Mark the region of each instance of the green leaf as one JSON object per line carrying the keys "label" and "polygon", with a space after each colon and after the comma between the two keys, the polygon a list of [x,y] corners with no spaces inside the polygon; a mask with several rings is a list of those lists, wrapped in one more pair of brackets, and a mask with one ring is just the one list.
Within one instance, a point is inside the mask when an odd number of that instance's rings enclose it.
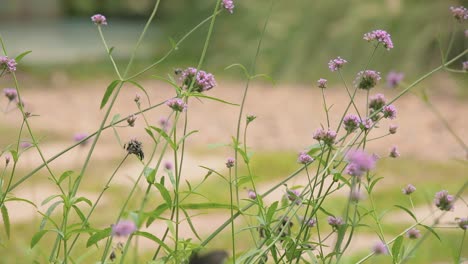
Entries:
{"label": "green leaf", "polygon": [[417,219],[415,215],[408,209],[402,206],[398,205],[394,205],[394,206],[399,208],[405,211],[406,212],[417,222]]}
{"label": "green leaf", "polygon": [[398,257],[401,249],[403,245],[403,241],[404,237],[400,235],[394,242],[392,248],[392,254],[394,263],[398,263]]}
{"label": "green leaf", "polygon": [[33,51],[28,50],[30,51],[28,51],[24,52],[15,57],[15,61],[18,63],[27,55]]}
{"label": "green leaf", "polygon": [[158,183],[154,183],[154,185],[159,191],[162,197],[165,201],[168,206],[171,206],[172,204],[172,200],[169,192],[164,185]]}
{"label": "green leaf", "polygon": [[80,202],[84,202],[88,204],[90,206],[92,206],[92,202],[88,199],[85,197],[80,197],[76,199],[76,196],[73,200],[72,198],[72,204],[78,204]]}
{"label": "green leaf", "polygon": [[371,193],[377,182],[383,179],[385,177],[380,177],[372,181],[368,189],[368,192]]}
{"label": "green leaf", "polygon": [[144,88],[138,83],[134,81],[130,80],[126,81],[134,85],[139,88],[139,89],[143,91],[144,95],[145,94],[148,101],[148,104],[151,105],[150,98],[148,94]]}
{"label": "green leaf", "polygon": [[245,66],[241,64],[237,63],[236,64],[232,64],[226,67],[224,70],[228,70],[232,68],[236,67],[240,68],[243,72],[246,78],[249,79],[251,78],[249,73]]}
{"label": "green leaf", "polygon": [[49,230],[41,230],[39,231],[33,236],[31,240],[30,247],[33,248]]}
{"label": "green leaf", "polygon": [[113,46],[109,49],[108,54],[111,55],[115,47]]}
{"label": "green leaf", "polygon": [[154,130],[160,134],[169,144],[173,150],[177,150],[177,146],[176,145],[167,134],[165,131],[159,128],[154,126],[150,126],[150,128]]}
{"label": "green leaf", "polygon": [[25,202],[35,207],[36,209],[37,207],[33,202],[26,199],[14,197],[10,197],[12,198],[8,198],[4,201],[7,202],[12,201]]}
{"label": "green leaf", "polygon": [[169,205],[166,203],[159,205],[157,208],[150,213],[148,219],[146,223],[146,227],[150,226],[153,221],[157,218],[165,211],[169,208]]}
{"label": "green leaf", "polygon": [[47,222],[47,221],[50,217],[50,216],[55,209],[59,204],[63,203],[63,201],[61,200],[54,203],[50,206],[46,212],[42,221],[41,220],[40,229],[41,231],[45,226]]}
{"label": "green leaf", "polygon": [[103,230],[101,230],[93,234],[88,240],[86,244],[86,247],[90,247],[90,246],[95,244],[101,240],[109,236],[110,236],[112,231],[110,227]]}
{"label": "green leaf", "polygon": [[193,130],[195,131],[192,131],[183,136],[178,142],[177,145],[180,145],[186,138],[195,133],[200,132],[197,130]]}
{"label": "green leaf", "polygon": [[231,209],[237,210],[237,207],[233,205],[228,204],[212,203],[198,203],[196,204],[180,204],[180,207],[184,209],[195,209],[193,210],[200,209]]}
{"label": "green leaf", "polygon": [[100,109],[101,109],[105,106],[113,92],[113,91],[115,88],[120,82],[119,80],[114,80],[107,88],[101,102]]}
{"label": "green leaf", "polygon": [[235,106],[239,106],[239,104],[237,104],[225,101],[224,100],[213,97],[208,96],[200,93],[193,93],[189,95],[193,97],[203,98],[219,102],[226,104]]}
{"label": "green leaf", "polygon": [[147,166],[144,170],[144,175],[146,179],[149,184],[153,184],[155,182],[156,170],[152,168],[148,167]]}
{"label": "green leaf", "polygon": [[112,127],[114,125],[120,120],[121,116],[120,114],[115,114],[112,119],[111,122]]}
{"label": "green leaf", "polygon": [[432,233],[441,243],[441,239],[440,237],[434,230],[434,229],[428,226],[421,224],[420,225],[422,226]]}
{"label": "green leaf", "polygon": [[2,217],[4,224],[6,233],[8,238],[10,238],[10,223],[8,211],[4,203],[3,206],[1,208]]}
{"label": "green leaf", "polygon": [[201,241],[203,240],[201,238],[196,231],[196,229],[194,227],[190,217],[186,210],[185,211],[182,207],[182,210],[191,229],[194,235]]}
{"label": "green leaf", "polygon": [[171,252],[171,250],[165,243],[155,236],[147,232],[140,231],[136,231],[133,235],[137,236],[141,236],[149,239],[155,242],[162,247],[168,252]]}
{"label": "green leaf", "polygon": [[15,150],[10,150],[11,155],[15,163],[18,161],[18,152]]}
{"label": "green leaf", "polygon": [[55,198],[62,196],[59,194],[54,194],[56,195],[52,195],[46,198],[41,204],[41,206],[45,205],[46,204]]}
{"label": "green leaf", "polygon": [[59,184],[68,177],[74,173],[74,171],[68,170],[70,171],[65,171],[60,177],[58,181]]}
{"label": "green leaf", "polygon": [[269,223],[270,223],[273,218],[274,215],[278,206],[279,202],[277,201],[273,203],[268,209],[266,216],[266,222]]}
{"label": "green leaf", "polygon": [[163,81],[171,85],[176,91],[177,95],[180,95],[182,91],[180,87],[174,82],[170,80],[163,77],[157,76],[158,75],[153,75],[152,77],[159,80]]}

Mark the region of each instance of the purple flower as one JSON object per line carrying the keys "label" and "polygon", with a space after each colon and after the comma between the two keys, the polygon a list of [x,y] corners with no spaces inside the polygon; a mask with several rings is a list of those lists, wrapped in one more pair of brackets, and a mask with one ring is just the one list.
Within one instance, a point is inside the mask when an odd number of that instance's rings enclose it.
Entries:
{"label": "purple flower", "polygon": [[381,241],[377,241],[372,248],[372,251],[377,255],[383,254],[382,255],[388,254],[388,249],[386,245],[386,244]]}
{"label": "purple flower", "polygon": [[346,159],[348,162],[348,164],[345,170],[349,175],[358,177],[362,175],[370,170],[374,168],[377,160],[376,156],[372,155],[370,155],[361,150],[352,150],[346,155]]}
{"label": "purple flower", "polygon": [[166,101],[166,105],[173,109],[175,111],[181,112],[187,109],[187,105],[182,99],[178,98],[173,98]]}
{"label": "purple flower", "polygon": [[360,119],[357,115],[351,114],[349,114],[344,117],[343,122],[345,129],[348,133],[354,132],[359,126],[360,122],[361,123]]}
{"label": "purple flower", "polygon": [[140,94],[136,93],[135,96],[134,101],[138,106],[140,104],[140,100],[141,98]]}
{"label": "purple flower", "polygon": [[288,199],[296,204],[300,204],[301,203],[300,192],[297,190],[293,190],[287,189],[287,193],[286,195]]}
{"label": "purple flower", "polygon": [[248,197],[253,200],[255,200],[257,198],[257,194],[253,190],[249,189],[248,192]]}
{"label": "purple flower", "polygon": [[[213,75],[202,70],[197,70],[196,68],[190,67],[188,68],[182,72],[182,76],[181,77],[182,83],[185,88],[188,88],[192,83],[193,82],[192,90],[196,92],[202,92],[207,91],[211,89],[216,86],[216,82]],[[193,78],[196,76],[195,81]]]}
{"label": "purple flower", "polygon": [[395,119],[397,114],[397,110],[395,106],[393,105],[388,105],[383,108],[383,113],[385,118],[394,119]]}
{"label": "purple flower", "polygon": [[306,153],[308,152],[300,152],[298,158],[298,163],[305,164],[307,164],[313,161],[314,160],[311,156]]}
{"label": "purple flower", "polygon": [[369,108],[376,110],[378,110],[385,106],[385,105],[387,102],[384,95],[380,93],[370,97],[369,106]]}
{"label": "purple flower", "polygon": [[335,230],[337,229],[344,224],[343,219],[340,217],[329,216],[327,220],[328,224]]}
{"label": "purple flower", "polygon": [[419,230],[415,228],[413,228],[409,229],[406,233],[407,237],[410,239],[417,239],[421,237],[421,235],[420,230]]}
{"label": "purple flower", "polygon": [[380,73],[373,70],[364,70],[366,71],[361,71],[358,73],[356,78],[354,82],[355,86],[360,89],[369,90],[377,85],[377,83],[381,80]]}
{"label": "purple flower", "polygon": [[11,156],[7,155],[6,157],[5,155],[5,166],[8,166],[9,162],[10,164]]}
{"label": "purple flower", "polygon": [[396,88],[404,78],[404,74],[400,72],[390,71],[386,77],[387,87],[392,88]]}
{"label": "purple flower", "polygon": [[13,88],[6,88],[3,90],[5,97],[7,97],[10,102],[15,100],[17,97],[17,90]]}
{"label": "purple flower", "polygon": [[317,82],[319,88],[326,88],[327,86],[327,80],[322,78],[320,78]]}
{"label": "purple flower", "polygon": [[235,6],[233,2],[233,0],[223,0],[222,3],[223,7],[230,13],[232,14]]}
{"label": "purple flower", "polygon": [[170,125],[169,119],[162,117],[161,117],[159,121],[159,123],[163,131],[167,132],[167,130]]}
{"label": "purple flower", "polygon": [[365,118],[367,119],[361,120],[360,126],[362,130],[367,130],[371,129],[373,125],[373,121],[369,118]]}
{"label": "purple flower", "polygon": [[454,209],[454,196],[448,194],[448,191],[444,190],[441,191],[436,193],[434,201],[434,203],[440,210],[445,211],[453,211]]}
{"label": "purple flower", "polygon": [[389,133],[392,134],[396,134],[398,127],[399,126],[391,124],[389,127]]}
{"label": "purple flower", "polygon": [[166,161],[164,164],[164,169],[165,169],[169,171],[171,171],[173,169],[173,165],[170,161]]}
{"label": "purple flower", "polygon": [[96,14],[91,17],[92,22],[94,22],[94,24],[99,25],[107,25],[107,21],[105,16],[100,14]]}
{"label": "purple flower", "polygon": [[310,228],[311,228],[315,226],[317,222],[317,219],[315,218],[311,218],[307,220],[303,219],[305,220],[303,220],[306,226]]}
{"label": "purple flower", "polygon": [[6,56],[0,56],[0,69],[3,68],[7,70],[5,71],[12,73],[10,72],[15,72],[16,70],[17,63],[16,62],[14,59],[10,59]]}
{"label": "purple flower", "polygon": [[333,72],[338,70],[342,68],[345,63],[347,63],[348,62],[340,57],[337,57],[337,58],[330,60],[328,64],[329,65],[329,69]]}
{"label": "purple flower", "polygon": [[226,162],[226,166],[227,168],[231,168],[233,167],[235,163],[235,159],[231,157],[229,157]]}
{"label": "purple flower", "polygon": [[400,154],[396,146],[393,146],[390,151],[390,152],[389,156],[393,158],[396,158],[400,156]]}
{"label": "purple flower", "polygon": [[458,219],[458,225],[461,229],[466,230],[468,227],[468,218],[466,217],[464,218],[462,218]]}
{"label": "purple flower", "polygon": [[451,6],[450,9],[454,18],[458,20],[459,22],[463,22],[463,21],[468,19],[468,10],[464,7],[463,6],[455,7]]}
{"label": "purple flower", "polygon": [[464,71],[468,71],[468,61],[464,61],[462,64],[462,67]]}
{"label": "purple flower", "polygon": [[335,131],[328,129],[326,132],[324,129],[320,128],[316,130],[313,135],[313,138],[319,141],[325,142],[323,143],[329,145],[335,144],[334,143],[337,135]]}
{"label": "purple flower", "polygon": [[360,200],[364,199],[364,195],[360,191],[356,189],[352,189],[349,195],[350,200],[356,202],[360,201]]}
{"label": "purple flower", "polygon": [[369,32],[364,34],[364,35],[363,39],[369,41],[367,42],[376,41],[379,43],[383,44],[384,47],[388,50],[392,49],[394,47],[391,38],[390,34],[383,30],[376,30]]}
{"label": "purple flower", "polygon": [[134,115],[132,115],[127,118],[127,122],[130,127],[134,127],[137,117]]}
{"label": "purple flower", "polygon": [[409,184],[404,188],[402,189],[402,193],[406,195],[409,195],[416,191],[416,187],[411,184]]}
{"label": "purple flower", "polygon": [[132,234],[133,233],[137,230],[137,228],[134,222],[129,220],[120,220],[117,224],[113,225],[112,226],[112,236],[122,237],[126,237]]}
{"label": "purple flower", "polygon": [[[88,134],[84,133],[76,133],[73,137],[74,141],[76,142],[80,142],[89,136]],[[88,142],[89,141],[84,141],[80,144],[83,146],[85,146]]]}
{"label": "purple flower", "polygon": [[19,147],[23,149],[26,149],[31,147],[34,145],[30,142],[26,141],[22,141],[21,143],[20,141]]}

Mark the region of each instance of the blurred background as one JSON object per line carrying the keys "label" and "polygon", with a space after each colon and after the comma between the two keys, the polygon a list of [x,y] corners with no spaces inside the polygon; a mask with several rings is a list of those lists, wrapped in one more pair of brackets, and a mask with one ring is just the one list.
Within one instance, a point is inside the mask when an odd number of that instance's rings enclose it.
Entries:
{"label": "blurred background", "polygon": [[[249,92],[245,113],[259,116],[249,128],[248,143],[254,153],[252,165],[260,191],[264,191],[298,168],[297,153],[315,143],[312,139],[313,131],[326,121],[320,93],[315,83],[318,78],[328,78],[330,86],[325,92],[328,106],[332,105],[331,123],[337,125],[348,98],[339,76],[329,71],[327,62],[339,55],[349,61],[342,73],[349,86],[357,73],[366,65],[373,50],[373,46],[362,39],[364,33],[382,28],[391,34],[395,47],[391,52],[379,47],[369,67],[382,73],[383,81],[370,94],[384,93],[389,100],[419,77],[441,64],[441,50],[446,51],[453,33],[453,43],[449,59],[467,48],[466,23],[457,23],[450,13],[449,6],[468,5],[468,1],[412,0],[316,0],[276,1],[264,38],[255,72],[270,75],[275,84],[261,78],[254,81]],[[154,5],[153,0],[0,0],[0,32],[11,57],[28,50],[32,51],[19,64],[17,74],[27,110],[38,116],[30,119],[33,130],[46,157],[50,157],[74,143],[73,138],[76,133],[94,133],[104,114],[98,108],[106,86],[116,78],[95,26],[89,19],[94,13],[106,15],[109,24],[102,29],[120,69],[124,69],[138,37]],[[426,80],[396,103],[399,112],[397,120],[383,123],[373,136],[378,137],[386,134],[390,123],[399,125],[398,134],[368,143],[368,149],[382,157],[376,172],[385,177],[374,197],[380,209],[388,209],[397,203],[410,207],[408,200],[400,190],[410,182],[419,189],[412,199],[419,218],[434,210],[430,205],[436,190],[445,189],[454,194],[467,179],[466,151],[447,129],[445,123],[449,124],[453,133],[466,142],[468,135],[468,74],[439,72]],[[218,86],[206,94],[239,104],[245,83],[244,77],[239,69],[224,69],[235,62],[250,67],[271,1],[235,0],[235,14],[223,13],[218,17],[203,69],[216,75]],[[201,130],[188,139],[189,145],[184,167],[187,179],[199,183],[206,172],[197,166],[202,165],[225,172],[225,158],[232,155],[230,148],[218,146],[229,143],[231,135],[235,135],[238,108],[214,102],[193,100],[190,105],[189,130]],[[35,211],[45,212],[49,205],[39,206],[44,199],[59,190],[47,179],[49,172],[42,170],[12,193],[17,196],[35,201],[39,209],[20,203],[9,204],[13,236],[8,241],[1,229],[0,263],[32,263],[32,258],[46,264],[48,247],[55,237],[48,234],[34,250],[29,249],[30,240],[43,218]],[[131,73],[135,73],[157,60],[170,49],[170,38],[177,40],[212,13],[214,0],[162,0],[156,17],[138,53]],[[82,185],[81,194],[93,200],[124,155],[121,145],[134,136],[143,141],[145,151],[150,152],[151,140],[145,132],[143,118],[139,117],[135,127],[116,128],[117,138],[111,129],[104,131]],[[153,75],[164,76],[173,75],[174,69],[195,66],[198,62],[209,25],[204,25],[184,42],[166,61],[137,80],[147,91],[153,105],[174,96],[174,92],[168,85],[156,80]],[[427,241],[426,248],[415,255],[411,263],[450,263],[463,237],[459,230],[443,227],[455,227],[455,217],[467,217],[467,204],[462,200],[456,206],[456,210],[441,220],[442,228],[438,229],[444,243],[431,236]],[[112,222],[125,198],[121,193],[127,193],[143,167],[135,158],[126,162],[117,174],[115,182],[107,192],[99,209],[100,215],[91,221],[93,227],[104,228]],[[6,98],[2,98],[0,107],[5,111],[0,118],[0,146],[4,148],[16,141],[22,118]],[[72,150],[50,165],[57,175],[66,170],[79,170],[90,147],[85,145]],[[203,238],[208,235],[227,218],[228,212],[203,210],[193,221]],[[133,101],[138,88],[126,84],[110,116],[125,117],[138,110]],[[14,182],[42,163],[34,148],[23,147]],[[391,209],[383,225],[389,237],[398,233],[413,222],[406,214]],[[200,190],[214,201],[228,203],[226,182],[211,177]],[[365,255],[377,238],[374,232],[363,229],[351,251],[350,263]],[[405,74],[402,86],[391,90],[385,86],[385,77],[391,69]],[[149,123],[158,127],[160,119],[168,116],[170,110],[162,107],[146,113]],[[347,195],[343,193],[331,198],[328,205],[331,212],[340,214]],[[229,234],[225,233],[213,242],[209,248],[229,248]],[[85,252],[88,260],[100,254],[99,248],[86,249],[82,244],[75,253]],[[402,153],[399,159],[388,159],[388,150],[396,144]],[[15,86],[9,75],[0,78],[0,89]],[[151,255],[154,245],[142,239],[143,255]],[[129,209],[137,209],[144,190],[139,190]],[[164,231],[164,223],[154,225],[148,230],[158,235]],[[280,200],[285,190],[279,190],[268,198],[267,202]],[[305,185],[306,176],[301,174],[289,186]],[[364,93],[358,95],[357,104],[363,112],[366,98]],[[434,104],[432,109],[421,99],[423,90]],[[454,63],[452,69],[460,71],[465,57]],[[24,131],[20,138],[22,142],[31,143],[31,137]],[[156,193],[150,203],[152,208],[162,201]],[[182,234],[195,239],[187,225]],[[373,263],[392,263],[384,257]],[[246,218],[235,223],[245,227]],[[149,107],[142,95],[142,107]],[[248,249],[250,245],[246,243],[239,249]],[[58,211],[53,217],[61,219]],[[468,256],[468,247],[462,253]]]}

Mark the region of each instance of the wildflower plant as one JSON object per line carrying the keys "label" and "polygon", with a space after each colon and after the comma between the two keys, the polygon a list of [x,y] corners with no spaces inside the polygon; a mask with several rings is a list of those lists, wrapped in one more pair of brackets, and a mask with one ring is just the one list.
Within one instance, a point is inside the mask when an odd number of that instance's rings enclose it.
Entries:
{"label": "wildflower plant", "polygon": [[[9,211],[13,200],[37,205],[13,194],[43,168],[57,191],[41,203],[48,208],[40,213],[42,220],[37,232],[31,235],[30,247],[46,249],[46,263],[76,263],[91,255],[85,263],[192,263],[203,258],[198,255],[199,251],[213,246],[214,241],[227,233],[229,238],[229,253],[214,254],[233,263],[341,263],[353,254],[347,251],[359,232],[365,229],[375,235],[375,244],[367,246],[368,253],[355,262],[362,263],[376,256],[388,258],[394,263],[403,263],[412,257],[426,236],[438,236],[435,228],[441,216],[454,210],[456,200],[462,195],[468,184],[464,184],[455,195],[443,190],[436,193],[433,201],[435,210],[426,218],[416,217],[412,198],[420,193],[410,184],[395,193],[410,201],[411,207],[396,203],[395,208],[410,216],[413,223],[403,228],[399,226],[397,235],[389,236],[383,221],[387,208],[378,208],[375,198],[382,177],[378,175],[379,156],[399,157],[400,153],[394,146],[389,153],[375,153],[368,148],[368,142],[385,137],[389,142],[398,129],[393,123],[389,127],[385,122],[396,119],[398,100],[435,72],[446,69],[468,53],[466,49],[433,70],[410,83],[391,99],[380,93],[371,96],[369,91],[379,89],[381,77],[379,72],[368,69],[369,63],[375,59],[375,52],[380,46],[392,53],[394,45],[389,33],[383,30],[374,30],[364,35],[364,40],[371,42],[369,62],[355,76],[354,87],[349,87],[341,71],[346,70],[345,64],[352,63],[338,57],[329,61],[328,66],[343,83],[348,97],[343,111],[331,112],[325,93],[328,81],[321,78],[312,86],[320,88],[326,118],[304,143],[303,151],[289,161],[298,168],[269,187],[259,188],[252,162],[255,158],[249,146],[249,128],[258,124],[255,115],[245,115],[245,107],[251,81],[259,76],[255,71],[264,35],[270,22],[274,0],[264,23],[250,69],[234,63],[245,71],[246,81],[241,101],[234,103],[210,96],[211,89],[223,89],[205,67],[206,56],[218,17],[235,13],[236,3],[231,0],[217,0],[210,15],[175,42],[163,57],[142,69],[136,70],[133,64],[136,53],[157,13],[160,1],[156,0],[152,11],[125,69],[118,67],[101,26],[113,27],[111,20],[100,14],[92,15],[90,23],[94,23],[116,78],[105,89],[99,106],[104,115],[95,132],[88,134],[76,134],[72,145],[48,159],[44,154],[42,142],[34,132],[30,119],[33,115],[25,110],[16,73],[21,70],[21,60],[28,52],[11,59],[1,36],[0,77],[11,75],[14,88],[4,89],[5,101],[18,103],[14,110],[21,113],[21,126],[17,141],[1,152],[5,159],[5,168],[1,177],[0,207],[6,234],[10,235]],[[222,160],[219,170],[200,165],[207,173],[199,182],[191,180],[185,156],[190,145],[188,139],[198,132],[189,130],[189,114],[196,114],[190,104],[194,99],[209,100],[237,109],[237,125],[233,136],[226,135],[226,146],[231,156]],[[109,118],[125,85],[135,86],[147,95],[145,88],[138,82],[144,73],[151,71],[177,51],[190,35],[207,23],[208,28],[198,62],[176,73],[179,77],[161,77],[159,73],[153,77],[164,80],[175,91],[169,98],[162,98],[154,105],[148,97],[148,105],[139,94],[133,100],[139,110],[122,118],[118,115]],[[145,144],[135,137],[120,145],[121,157],[113,171],[101,176],[106,180],[95,199],[81,195],[83,179],[91,177],[88,171],[91,163],[99,163],[99,159],[93,160],[93,154],[104,130],[113,129],[120,144],[119,132],[126,127],[136,134],[135,120],[141,120],[141,133],[151,141]],[[116,214],[111,218],[100,217],[98,207],[123,166],[132,158],[139,166],[136,178],[127,192],[120,193],[125,199],[123,204],[112,204]],[[67,170],[59,175],[50,164],[72,149],[85,144],[87,153],[84,162],[78,171]],[[229,210],[226,221],[220,225],[210,224],[211,234],[200,234],[192,221],[199,216],[198,210]],[[31,141],[27,147],[39,154],[41,165],[25,175],[20,175],[16,168],[23,153],[22,146],[24,127]],[[213,201],[203,193],[203,188],[214,177],[218,178],[216,190],[228,197],[229,202]],[[166,110],[169,114],[153,121],[146,113],[156,108]],[[466,20],[466,8],[451,8],[453,17],[458,21]],[[467,218],[454,219],[453,228],[462,229],[465,237]],[[348,194],[344,202],[333,206],[328,202],[341,192]],[[137,246],[143,237],[153,243],[149,253]],[[393,89],[401,84],[402,74],[388,82]],[[302,175],[306,181],[304,185],[288,187]],[[182,224],[187,224],[194,238],[183,233]],[[273,192],[281,194],[281,199],[267,200]],[[155,226],[162,227],[163,232],[153,233],[148,230]],[[365,96],[365,103],[358,105],[357,96]],[[331,113],[341,117],[336,124],[330,117]],[[44,238],[46,234],[52,237],[54,243],[47,243]],[[424,221],[431,217],[434,222],[429,225]],[[462,261],[461,248],[456,260]]]}

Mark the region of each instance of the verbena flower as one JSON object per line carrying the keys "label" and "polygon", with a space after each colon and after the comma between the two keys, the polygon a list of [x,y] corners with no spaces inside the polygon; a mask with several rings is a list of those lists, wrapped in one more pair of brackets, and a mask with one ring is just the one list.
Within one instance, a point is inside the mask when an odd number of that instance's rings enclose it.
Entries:
{"label": "verbena flower", "polygon": [[330,60],[328,64],[329,68],[332,72],[336,71],[342,68],[344,64],[348,63],[347,62],[346,60],[341,58],[342,57],[337,57],[337,58]]}
{"label": "verbena flower", "polygon": [[385,243],[381,241],[377,241],[372,248],[372,251],[377,255],[383,255],[388,254],[388,249]]}
{"label": "verbena flower", "polygon": [[464,22],[463,21],[468,19],[468,9],[463,6],[455,7],[451,6],[450,9],[454,18],[460,22]]}
{"label": "verbena flower", "polygon": [[396,134],[398,127],[397,125],[391,124],[389,127],[389,133],[392,134]]}
{"label": "verbena flower", "polygon": [[202,70],[198,70],[198,72],[196,68],[190,67],[188,68],[182,72],[182,76],[181,77],[182,83],[185,88],[188,88],[192,83],[193,81],[192,91],[198,92],[202,92],[207,91],[211,89],[216,86],[216,82],[214,76],[210,73],[208,73]]}
{"label": "verbena flower", "polygon": [[89,135],[86,133],[76,133],[73,138],[75,142],[80,142],[82,146],[84,146],[88,144],[88,140],[81,142],[81,141],[88,137]]}
{"label": "verbena flower", "polygon": [[417,239],[421,237],[421,235],[420,230],[419,230],[415,228],[413,228],[409,229],[406,233],[407,237],[410,239]]}
{"label": "verbena flower", "polygon": [[468,227],[468,218],[466,217],[458,219],[458,225],[461,229],[466,230]]}
{"label": "verbena flower", "polygon": [[235,6],[233,2],[235,1],[232,0],[223,0],[222,3],[223,7],[230,13],[232,14]]}
{"label": "verbena flower", "polygon": [[369,32],[364,34],[364,35],[363,39],[369,41],[367,42],[375,41],[378,43],[380,43],[388,50],[392,49],[394,47],[391,38],[390,34],[383,30],[376,30]]}
{"label": "verbena flower", "polygon": [[231,168],[233,167],[235,163],[235,159],[231,157],[229,157],[226,162],[226,166],[227,168]]}
{"label": "verbena flower", "polygon": [[0,71],[4,69],[8,72],[15,72],[16,70],[17,63],[14,59],[10,59],[6,56],[0,56]]}
{"label": "verbena flower", "polygon": [[124,146],[125,149],[129,155],[133,154],[137,156],[140,160],[142,160],[144,159],[144,155],[142,147],[142,142],[138,141],[137,139],[133,138],[126,144]]}
{"label": "verbena flower", "polygon": [[253,190],[249,189],[248,192],[248,197],[253,200],[255,200],[257,198],[257,194]]}
{"label": "verbena flower", "polygon": [[359,129],[360,122],[361,122],[359,117],[357,115],[351,114],[349,114],[344,117],[343,122],[345,130],[349,133],[354,132],[358,127]]}
{"label": "verbena flower", "polygon": [[15,100],[17,97],[17,90],[13,88],[5,88],[3,91],[3,92],[5,96],[6,97],[7,97],[10,102]]}
{"label": "verbena flower", "polygon": [[30,142],[26,141],[23,141],[19,143],[19,147],[23,149],[26,149],[31,147],[34,145]]}
{"label": "verbena flower", "polygon": [[9,156],[5,156],[5,166],[8,166],[9,162],[10,164],[11,156],[7,155]]}
{"label": "verbena flower", "polygon": [[402,189],[402,193],[406,195],[409,195],[416,191],[416,187],[411,184],[409,184],[404,188]]}
{"label": "verbena flower", "polygon": [[292,202],[296,204],[300,204],[301,203],[300,192],[297,190],[293,190],[287,189],[286,194],[287,198]]}
{"label": "verbena flower", "polygon": [[372,70],[364,70],[366,71],[361,71],[358,73],[356,78],[354,82],[355,86],[360,89],[369,90],[377,85],[377,83],[381,80],[380,73],[376,71]]}
{"label": "verbena flower", "polygon": [[317,82],[319,88],[326,88],[327,86],[327,80],[322,78],[320,78]]}
{"label": "verbena flower", "polygon": [[351,150],[346,156],[346,160],[348,161],[348,165],[345,169],[346,173],[352,176],[356,176],[358,177],[369,171],[374,168],[376,163],[377,159],[374,155],[367,154],[367,153],[361,150]]}
{"label": "verbena flower", "polygon": [[335,131],[328,129],[326,132],[324,129],[320,128],[316,130],[313,135],[313,138],[324,143],[325,144],[330,145],[334,144],[335,140],[337,135]]}
{"label": "verbena flower", "polygon": [[317,219],[315,218],[311,218],[307,220],[308,219],[305,219],[303,220],[306,226],[310,228],[314,227],[316,225],[317,221]]}
{"label": "verbena flower", "polygon": [[134,101],[138,106],[140,104],[140,100],[141,98],[140,94],[136,93],[135,96]]}
{"label": "verbena flower", "polygon": [[385,106],[385,105],[387,102],[384,95],[380,93],[370,97],[369,104],[369,108],[376,110],[378,110]]}
{"label": "verbena flower", "polygon": [[166,101],[166,105],[173,109],[174,111],[181,112],[186,110],[187,109],[187,105],[182,99],[178,98],[173,98]]}
{"label": "verbena flower", "polygon": [[341,226],[345,223],[344,222],[342,218],[340,217],[329,216],[327,220],[328,224],[335,230],[336,230]]}
{"label": "verbena flower", "polygon": [[298,158],[298,163],[305,164],[307,164],[313,161],[314,160],[311,156],[306,153],[308,152],[300,152]]}
{"label": "verbena flower", "polygon": [[382,109],[385,118],[394,119],[395,119],[397,114],[397,110],[395,106],[393,105],[388,105],[384,107],[383,110]]}
{"label": "verbena flower", "polygon": [[349,195],[349,198],[351,201],[358,202],[364,199],[364,196],[361,191],[360,191],[356,189],[352,189]]}
{"label": "verbena flower", "polygon": [[168,129],[170,125],[169,119],[162,117],[161,117],[159,121],[159,124],[162,130],[166,132],[167,132]]}
{"label": "verbena flower", "polygon": [[441,191],[436,193],[435,196],[434,203],[440,210],[445,211],[453,211],[454,209],[454,196],[448,194],[448,191],[444,190]]}
{"label": "verbena flower", "polygon": [[127,118],[127,122],[130,127],[134,127],[137,117],[134,115],[132,115]]}
{"label": "verbena flower", "polygon": [[107,25],[107,21],[105,16],[100,14],[96,14],[91,17],[92,22],[94,22],[94,24],[99,25]]}
{"label": "verbena flower", "polygon": [[173,165],[172,162],[168,161],[167,160],[164,164],[164,169],[169,170],[167,171],[171,171],[173,169]]}
{"label": "verbena flower", "polygon": [[462,64],[462,67],[464,71],[468,71],[468,61],[464,61]]}
{"label": "verbena flower", "polygon": [[120,220],[117,224],[113,225],[112,226],[112,236],[122,237],[126,237],[132,234],[133,233],[137,230],[137,228],[134,222],[129,220]]}
{"label": "verbena flower", "polygon": [[400,72],[390,71],[387,76],[386,79],[387,87],[391,88],[395,88],[400,84],[404,77],[404,74]]}
{"label": "verbena flower", "polygon": [[390,152],[389,156],[393,158],[396,158],[400,156],[400,154],[396,146],[393,146],[390,151]]}
{"label": "verbena flower", "polygon": [[366,131],[372,128],[373,124],[374,124],[373,121],[369,118],[365,118],[367,119],[361,120],[360,126],[362,130]]}

